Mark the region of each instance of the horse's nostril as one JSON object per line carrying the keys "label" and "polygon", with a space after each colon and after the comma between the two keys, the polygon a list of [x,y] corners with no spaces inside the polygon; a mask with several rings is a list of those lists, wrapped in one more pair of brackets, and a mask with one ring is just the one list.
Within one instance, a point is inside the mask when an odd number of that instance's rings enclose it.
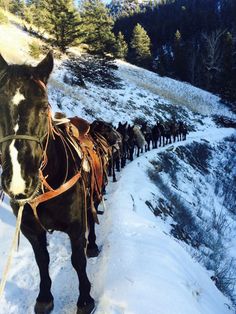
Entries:
{"label": "horse's nostril", "polygon": [[22,200],[27,198],[25,194],[21,193],[20,194],[14,195],[14,199],[17,200]]}

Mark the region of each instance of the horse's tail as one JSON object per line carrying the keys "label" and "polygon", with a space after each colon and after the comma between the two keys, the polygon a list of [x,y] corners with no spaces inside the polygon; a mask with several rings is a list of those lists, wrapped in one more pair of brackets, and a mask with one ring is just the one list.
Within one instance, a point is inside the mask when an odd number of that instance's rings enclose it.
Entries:
{"label": "horse's tail", "polygon": [[147,145],[145,138],[143,134],[139,128],[138,126],[134,126],[133,130],[134,132],[134,134],[137,144],[138,147],[141,148],[145,145]]}

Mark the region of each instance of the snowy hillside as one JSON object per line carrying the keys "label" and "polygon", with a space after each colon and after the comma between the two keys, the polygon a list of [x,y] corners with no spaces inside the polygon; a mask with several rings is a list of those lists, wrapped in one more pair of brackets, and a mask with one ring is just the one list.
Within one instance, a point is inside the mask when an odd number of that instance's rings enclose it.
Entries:
{"label": "snowy hillside", "polygon": [[[133,122],[137,117],[147,120],[152,124],[158,119],[166,120],[175,117],[186,121],[191,131],[185,142],[180,142],[148,152],[127,165],[118,176],[118,182],[109,184],[106,196],[106,209],[97,227],[98,241],[101,251],[99,257],[88,260],[88,272],[92,285],[92,295],[97,302],[96,314],[222,314],[236,313],[233,301],[236,291],[233,280],[236,269],[235,260],[236,256],[235,165],[235,148],[236,136],[235,129],[218,126],[213,122],[212,115],[222,115],[235,119],[233,115],[221,104],[218,97],[189,85],[167,78],[162,78],[155,74],[121,61],[117,61],[118,69],[115,73],[121,84],[112,90],[86,81],[87,88],[76,87],[64,82],[65,74],[70,75],[64,63],[66,56],[62,61],[56,60],[56,64],[48,86],[50,102],[55,111],[63,110],[69,116],[78,115],[91,121],[99,117],[116,125],[120,121]],[[0,302],[0,314],[15,314],[32,313],[38,289],[39,276],[30,245],[22,236],[19,251],[14,254],[14,258],[4,294]],[[70,246],[67,236],[55,231],[49,238],[50,272],[53,284],[52,289],[55,300],[54,314],[75,313],[77,296],[77,277],[70,263]],[[9,62],[25,62],[31,60],[28,56],[27,42],[31,40],[27,34],[13,26],[0,26],[0,51]],[[6,198],[0,210],[0,277],[6,261],[15,226],[15,220]]]}

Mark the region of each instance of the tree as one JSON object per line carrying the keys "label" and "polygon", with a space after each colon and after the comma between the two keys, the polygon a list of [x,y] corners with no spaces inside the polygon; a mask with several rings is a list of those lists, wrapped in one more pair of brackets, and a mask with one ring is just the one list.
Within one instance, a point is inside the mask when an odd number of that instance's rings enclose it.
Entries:
{"label": "tree", "polygon": [[10,2],[10,6],[9,8],[12,13],[18,15],[19,17],[23,17],[24,13],[25,3],[23,0],[13,0],[11,1]]}
{"label": "tree", "polygon": [[112,19],[108,14],[108,11],[104,4],[101,0],[86,0],[82,2],[81,7],[82,31],[83,42],[88,45],[90,52],[98,54],[103,55],[110,52],[114,52],[115,36],[112,31],[113,25],[114,23]]}
{"label": "tree", "polygon": [[75,41],[79,35],[79,27],[81,24],[79,20],[79,16],[75,8],[72,0],[48,0],[48,19],[51,27],[48,32],[53,36],[52,43],[56,45],[64,53]]}
{"label": "tree", "polygon": [[143,27],[139,24],[137,24],[134,29],[133,32],[131,43],[131,48],[133,49],[131,58],[135,61],[136,64],[143,66],[148,67],[150,62],[151,56],[151,42],[149,37],[147,33]]}
{"label": "tree", "polygon": [[42,35],[45,31],[45,30],[49,31],[51,28],[49,17],[48,8],[48,1],[46,0],[30,0],[32,1],[27,1],[27,5],[24,10],[24,15],[25,19],[28,23],[32,25],[33,24],[37,29],[37,33]]}
{"label": "tree", "polygon": [[182,38],[181,34],[179,30],[177,30],[175,34],[174,40],[173,51],[173,64],[174,76],[179,79],[182,80],[186,80],[186,65],[185,50],[183,46]]}
{"label": "tree", "polygon": [[120,32],[119,31],[117,38],[115,48],[116,48],[115,51],[116,49],[115,55],[116,57],[121,59],[125,59],[126,55],[127,57],[128,50],[128,46],[124,38],[124,35]]}
{"label": "tree", "polygon": [[221,44],[222,38],[225,32],[221,30],[217,29],[209,34],[204,33],[202,36],[204,41],[203,59],[203,64],[205,71],[205,87],[209,90],[213,91],[217,91],[218,86],[222,63],[222,57]]}

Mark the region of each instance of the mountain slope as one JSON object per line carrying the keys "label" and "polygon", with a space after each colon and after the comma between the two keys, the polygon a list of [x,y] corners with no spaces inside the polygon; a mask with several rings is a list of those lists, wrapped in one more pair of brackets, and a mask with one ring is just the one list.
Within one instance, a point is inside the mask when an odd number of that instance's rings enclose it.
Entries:
{"label": "mountain slope", "polygon": [[[211,277],[216,276],[216,269],[206,270],[207,262],[213,257],[209,253],[212,248],[206,246],[207,242],[194,247],[199,229],[194,229],[194,233],[188,232],[189,221],[184,220],[178,213],[199,218],[199,226],[209,226],[214,208],[217,216],[222,212],[227,216],[227,221],[230,225],[220,243],[228,258],[236,257],[235,242],[229,238],[235,239],[236,228],[235,215],[228,205],[233,205],[234,199],[223,202],[220,191],[224,191],[235,176],[233,158],[229,140],[236,130],[217,127],[209,114],[222,114],[233,118],[230,112],[222,106],[216,96],[183,83],[166,78],[161,78],[157,75],[123,62],[118,61],[119,70],[115,73],[120,79],[121,86],[114,89],[104,88],[86,81],[86,89],[64,83],[65,75],[69,72],[62,61],[56,60],[56,65],[49,84],[50,102],[55,112],[61,108],[69,115],[77,114],[91,121],[97,117],[116,124],[120,121],[133,121],[137,118],[144,118],[153,124],[157,119],[167,120],[174,116],[187,122],[191,130],[196,130],[188,135],[186,142],[180,142],[146,153],[127,165],[121,172],[117,183],[110,182],[106,196],[106,212],[100,219],[101,224],[97,226],[98,242],[101,248],[101,253],[99,257],[88,261],[88,272],[92,285],[92,294],[97,302],[96,314],[157,314],[187,314],[191,313],[208,314],[221,314],[234,313],[233,304],[216,287]],[[38,272],[29,243],[22,236],[19,252],[14,254],[14,259],[4,294],[1,301],[0,314],[20,314],[32,312],[38,288]],[[55,299],[55,308],[53,313],[62,314],[75,312],[77,296],[77,278],[70,262],[70,249],[68,237],[55,231],[49,238],[49,251],[51,256],[50,271],[53,283],[53,292]],[[3,269],[14,230],[15,219],[6,199],[0,209],[0,275]],[[10,55],[5,47],[4,56],[8,61],[29,60],[26,46],[13,38],[9,29]],[[1,42],[8,31],[6,27],[0,26],[0,38]],[[18,38],[24,37],[28,40],[27,34],[15,29]],[[212,151],[204,158],[198,152]],[[226,178],[222,185],[216,179],[216,173],[218,178]],[[224,176],[226,164],[229,177]],[[207,232],[213,239],[214,233]],[[185,228],[179,224],[182,220]],[[226,250],[227,246],[231,246],[230,250]],[[218,190],[213,188],[217,184]]]}

